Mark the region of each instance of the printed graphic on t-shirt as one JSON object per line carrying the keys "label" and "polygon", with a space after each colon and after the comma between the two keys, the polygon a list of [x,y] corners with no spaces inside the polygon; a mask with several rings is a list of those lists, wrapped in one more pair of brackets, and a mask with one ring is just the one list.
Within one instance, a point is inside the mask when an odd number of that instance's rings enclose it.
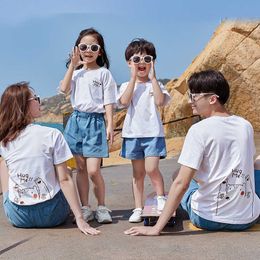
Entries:
{"label": "printed graphic on t-shirt", "polygon": [[47,200],[51,199],[51,195],[48,187],[44,181],[39,177],[34,178],[26,174],[19,173],[17,176],[19,180],[19,184],[17,183],[16,182],[13,188],[14,198],[14,202],[21,205],[25,204],[25,200],[29,198],[29,199],[36,200]]}
{"label": "printed graphic on t-shirt", "polygon": [[[253,200],[252,183],[249,175],[243,173],[242,169],[232,169],[232,171],[229,177],[224,180],[220,185],[219,187],[219,191],[217,197],[217,202],[216,215],[221,215],[221,214],[220,210],[222,205],[226,203],[226,202],[235,198],[246,200],[247,203],[253,203]],[[252,216],[253,214],[253,204],[252,205]]]}
{"label": "printed graphic on t-shirt", "polygon": [[92,84],[93,87],[101,87],[102,85],[102,83],[97,79],[93,79]]}

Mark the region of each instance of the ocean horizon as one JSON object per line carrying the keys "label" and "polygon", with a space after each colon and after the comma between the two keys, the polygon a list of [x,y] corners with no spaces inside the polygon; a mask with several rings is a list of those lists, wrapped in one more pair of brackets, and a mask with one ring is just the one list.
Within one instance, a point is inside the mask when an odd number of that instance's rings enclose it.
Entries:
{"label": "ocean horizon", "polygon": [[61,131],[62,133],[64,130],[64,128],[62,123],[58,123],[44,122],[35,122],[35,124],[36,124],[49,127],[55,128]]}

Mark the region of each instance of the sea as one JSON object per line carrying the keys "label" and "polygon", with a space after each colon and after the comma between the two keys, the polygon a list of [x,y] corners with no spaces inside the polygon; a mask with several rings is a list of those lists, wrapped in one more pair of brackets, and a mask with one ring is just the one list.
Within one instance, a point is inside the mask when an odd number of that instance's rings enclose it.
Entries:
{"label": "sea", "polygon": [[61,131],[62,133],[64,130],[64,128],[62,123],[54,123],[40,122],[35,122],[35,124],[36,124],[49,127],[55,128]]}

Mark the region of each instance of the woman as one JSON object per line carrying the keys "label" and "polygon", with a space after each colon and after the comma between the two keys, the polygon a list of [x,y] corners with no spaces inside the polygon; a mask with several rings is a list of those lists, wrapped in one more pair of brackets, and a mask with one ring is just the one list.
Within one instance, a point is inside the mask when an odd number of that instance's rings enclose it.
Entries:
{"label": "woman", "polygon": [[67,144],[62,135],[57,129],[32,124],[35,118],[40,117],[40,99],[29,86],[27,82],[20,82],[7,87],[1,98],[0,109],[0,140],[1,144],[0,149],[0,153],[4,160],[1,163],[1,179],[3,195],[3,204],[5,213],[8,219],[14,226],[23,228],[40,227],[52,227],[62,224],[68,216],[70,209],[73,211],[76,221],[78,227],[83,233],[95,235],[99,233],[99,231],[91,227],[84,221],[73,182],[67,170],[66,161],[72,157],[72,155]]}

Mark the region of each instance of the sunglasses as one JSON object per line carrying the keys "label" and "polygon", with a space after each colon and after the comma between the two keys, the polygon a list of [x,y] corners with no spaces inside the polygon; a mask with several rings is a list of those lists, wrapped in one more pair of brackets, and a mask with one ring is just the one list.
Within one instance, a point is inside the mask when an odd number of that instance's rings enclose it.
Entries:
{"label": "sunglasses", "polygon": [[[220,97],[214,93],[193,93],[187,92],[188,97],[189,101],[194,102],[198,101],[200,98],[208,95],[214,95],[218,98]],[[199,95],[199,98],[196,99],[196,97],[198,97]]]}
{"label": "sunglasses", "polygon": [[149,55],[141,56],[135,55],[130,58],[130,59],[134,64],[138,64],[142,61],[143,61],[147,64],[150,64],[153,60],[153,56]]}
{"label": "sunglasses", "polygon": [[28,99],[28,101],[32,101],[33,100],[38,101],[39,105],[41,102],[40,97],[35,95],[35,96]]}
{"label": "sunglasses", "polygon": [[87,51],[88,50],[93,51],[91,52],[96,52],[100,49],[100,45],[96,44],[90,44],[80,43],[78,46],[79,50],[83,52]]}

